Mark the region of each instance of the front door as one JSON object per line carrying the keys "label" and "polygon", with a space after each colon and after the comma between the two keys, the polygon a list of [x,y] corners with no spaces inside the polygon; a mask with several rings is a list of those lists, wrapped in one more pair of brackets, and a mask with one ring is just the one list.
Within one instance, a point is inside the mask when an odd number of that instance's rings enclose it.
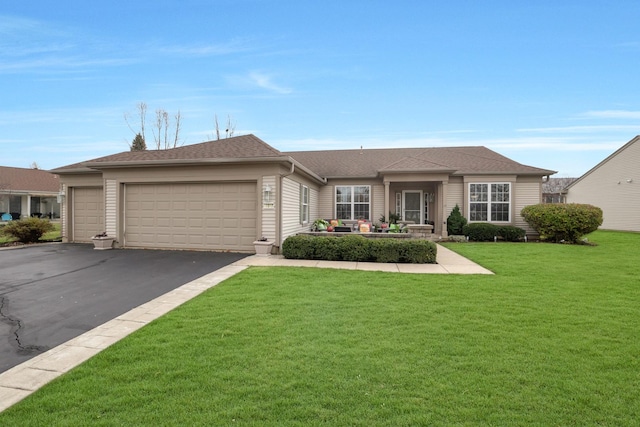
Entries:
{"label": "front door", "polygon": [[423,214],[422,191],[407,191],[403,191],[402,219],[406,221],[412,221],[417,224],[421,224],[422,222]]}

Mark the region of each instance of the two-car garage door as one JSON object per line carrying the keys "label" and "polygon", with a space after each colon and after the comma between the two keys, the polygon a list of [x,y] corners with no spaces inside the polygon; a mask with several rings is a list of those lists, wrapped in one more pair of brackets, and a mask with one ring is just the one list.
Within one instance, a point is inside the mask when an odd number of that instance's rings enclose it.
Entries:
{"label": "two-car garage door", "polygon": [[256,183],[224,183],[125,184],[124,228],[124,247],[222,250],[237,251],[252,251],[256,233],[257,210]]}

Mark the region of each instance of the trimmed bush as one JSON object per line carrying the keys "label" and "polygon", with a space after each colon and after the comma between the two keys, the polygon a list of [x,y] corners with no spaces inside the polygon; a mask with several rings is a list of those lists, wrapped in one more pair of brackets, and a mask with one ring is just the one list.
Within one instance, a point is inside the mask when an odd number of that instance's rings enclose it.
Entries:
{"label": "trimmed bush", "polygon": [[432,242],[421,239],[398,240],[394,239],[370,239],[357,235],[339,237],[327,236],[296,235],[289,237],[283,242],[282,251],[286,259],[317,259],[339,261],[373,262],[392,263],[396,262],[405,263],[436,263],[437,246]]}
{"label": "trimmed bush", "polygon": [[49,220],[37,218],[26,218],[9,222],[7,225],[0,230],[2,234],[16,238],[19,242],[26,243],[33,243],[38,242],[41,237],[46,233],[54,230],[54,226]]}
{"label": "trimmed bush", "polygon": [[527,206],[521,210],[521,214],[527,223],[539,233],[541,240],[553,241],[557,243],[562,242],[577,243],[581,237],[596,230],[602,224],[603,218],[603,214],[601,209],[595,206],[587,204],[538,204]]}
{"label": "trimmed bush", "polygon": [[436,263],[437,248],[435,244],[427,240],[421,239],[413,239],[402,242],[401,247],[401,255],[400,262],[405,263]]}
{"label": "trimmed bush", "polygon": [[395,239],[375,239],[370,242],[372,258],[375,262],[382,263],[390,263],[399,262],[401,255],[400,243]]}
{"label": "trimmed bush", "polygon": [[314,247],[313,257],[324,260],[336,261],[341,259],[341,252],[340,237],[334,237],[328,236],[321,238],[313,239],[313,249]]}
{"label": "trimmed bush", "polygon": [[498,226],[498,234],[503,240],[512,242],[516,242],[522,240],[525,236],[527,232],[523,229],[518,227],[512,226]]}
{"label": "trimmed bush", "polygon": [[363,262],[370,261],[372,258],[370,241],[366,238],[358,235],[352,235],[350,236],[346,236],[340,237],[340,247],[341,259],[345,261],[350,261]]}
{"label": "trimmed bush", "polygon": [[474,241],[494,241],[494,239],[498,234],[498,228],[496,225],[489,223],[471,223],[463,226],[463,234],[468,237],[469,240]]}
{"label": "trimmed bush", "polygon": [[459,206],[456,204],[452,211],[447,219],[447,231],[449,235],[459,235],[463,234],[463,227],[467,224],[467,220],[461,214]]}
{"label": "trimmed bush", "polygon": [[283,255],[289,259],[313,259],[314,255],[314,237],[306,235],[298,235],[287,238],[283,243],[282,246]]}

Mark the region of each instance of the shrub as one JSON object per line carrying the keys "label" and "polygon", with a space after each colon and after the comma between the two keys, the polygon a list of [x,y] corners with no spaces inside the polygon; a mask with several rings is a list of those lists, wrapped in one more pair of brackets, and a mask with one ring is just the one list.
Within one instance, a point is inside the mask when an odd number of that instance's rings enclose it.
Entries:
{"label": "shrub", "polygon": [[54,226],[49,220],[36,218],[27,218],[9,222],[1,231],[2,234],[10,236],[17,239],[19,242],[26,243],[32,243],[36,242],[46,233],[54,230]]}
{"label": "shrub", "polygon": [[299,235],[289,237],[283,242],[282,251],[286,259],[315,259],[364,262],[371,261],[379,262],[424,263],[436,263],[437,246],[432,242],[421,239],[409,239],[400,241],[395,239],[370,239],[357,235],[339,237],[329,236],[318,236]]}
{"label": "shrub", "polygon": [[447,219],[447,231],[449,235],[459,235],[463,234],[463,227],[467,224],[467,220],[461,214],[459,206],[456,204],[452,211]]}
{"label": "shrub", "polygon": [[463,234],[468,237],[472,241],[493,241],[496,236],[498,236],[498,228],[496,225],[489,223],[472,223],[468,224],[463,227]]}
{"label": "shrub", "polygon": [[328,236],[313,239],[313,257],[318,259],[335,261],[341,259],[340,237],[334,237]]}
{"label": "shrub", "polygon": [[282,251],[284,256],[289,259],[313,259],[314,255],[314,240],[313,236],[305,235],[297,235],[286,238],[282,245]]}
{"label": "shrub", "polygon": [[521,214],[527,223],[539,233],[541,240],[575,243],[583,236],[596,230],[602,224],[603,218],[602,210],[592,205],[584,204],[538,204],[528,206],[522,209]]}
{"label": "shrub", "polygon": [[521,241],[525,236],[527,232],[523,229],[518,227],[512,226],[498,226],[498,236],[502,237],[503,240],[512,242]]}
{"label": "shrub", "polygon": [[399,262],[408,263],[436,263],[437,249],[435,244],[429,241],[420,239],[413,239],[402,242],[401,247],[401,257]]}
{"label": "shrub", "polygon": [[340,238],[340,247],[341,259],[345,261],[349,261],[364,262],[372,260],[371,247],[367,238],[357,235],[353,235],[351,236],[344,236]]}
{"label": "shrub", "polygon": [[399,262],[401,254],[400,251],[400,242],[396,241],[396,239],[375,239],[370,242],[371,250],[371,254],[374,261],[380,263],[388,263]]}

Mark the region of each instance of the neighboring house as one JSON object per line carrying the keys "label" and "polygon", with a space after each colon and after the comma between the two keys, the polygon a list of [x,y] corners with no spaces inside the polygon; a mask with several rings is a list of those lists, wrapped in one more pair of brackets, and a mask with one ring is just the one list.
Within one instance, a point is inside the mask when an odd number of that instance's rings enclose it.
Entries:
{"label": "neighboring house", "polygon": [[0,218],[5,217],[9,214],[15,219],[32,216],[55,218],[60,218],[60,205],[57,200],[60,187],[58,176],[44,170],[9,167],[0,167]]}
{"label": "neighboring house", "polygon": [[605,229],[640,232],[640,136],[638,135],[594,167],[569,186],[566,191],[566,203],[584,203],[596,206],[603,210],[603,223],[600,228]]}
{"label": "neighboring house", "polygon": [[578,179],[576,178],[549,178],[544,180],[542,186],[542,203],[565,203],[566,193],[566,188],[572,183]]}
{"label": "neighboring house", "polygon": [[253,240],[264,235],[278,248],[287,236],[309,230],[315,218],[351,220],[366,219],[375,223],[384,215],[398,212],[404,219],[418,223],[433,222],[435,235],[446,235],[446,218],[457,203],[469,221],[486,221],[528,228],[519,213],[525,205],[540,203],[543,177],[556,172],[520,164],[483,147],[417,148],[281,152],[251,134],[165,150],[129,151],[55,169],[60,176],[66,196],[62,208],[62,230],[65,241],[86,242],[94,235],[103,231],[116,238],[120,247],[197,249],[253,252]]}

